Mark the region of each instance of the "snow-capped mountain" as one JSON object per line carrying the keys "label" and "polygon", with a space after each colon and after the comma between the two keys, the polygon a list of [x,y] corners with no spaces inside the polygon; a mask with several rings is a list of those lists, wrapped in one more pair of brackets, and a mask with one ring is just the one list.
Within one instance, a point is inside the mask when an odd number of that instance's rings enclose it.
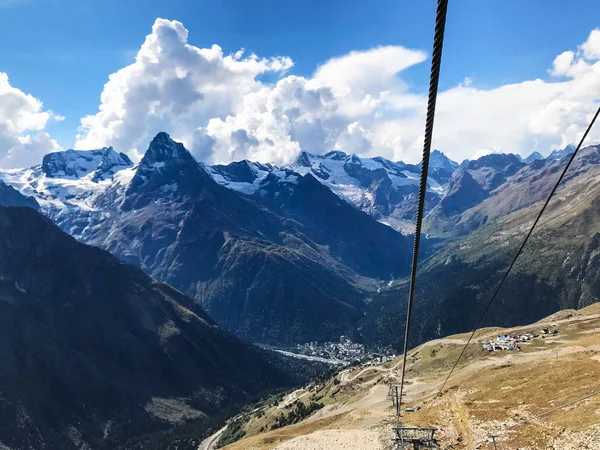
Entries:
{"label": "snow-capped mountain", "polygon": [[223,165],[205,166],[205,168],[210,174],[216,182],[231,189],[247,194],[254,194],[259,190],[261,185],[269,174],[279,169],[276,166],[243,160],[238,162],[233,162],[227,165]]}
{"label": "snow-capped mountain", "polygon": [[95,217],[106,213],[108,201],[98,206],[98,199],[107,193],[129,185],[135,173],[136,169],[131,161],[125,154],[115,152],[111,147],[102,149],[85,151],[79,150],[69,150],[45,155],[42,164],[26,169],[0,171],[0,180],[13,187],[22,194],[36,200],[41,211],[57,223],[66,231],[80,240]]}
{"label": "snow-capped mountain", "polygon": [[34,197],[43,206],[47,208],[55,208],[62,209],[70,205],[77,206],[84,210],[93,209],[93,201],[98,194],[105,191],[115,181],[120,181],[124,176],[127,182],[131,177],[133,170],[133,164],[126,154],[116,152],[110,147],[97,150],[84,151],[80,150],[68,150],[45,155],[41,165],[26,169],[0,171],[0,179],[13,186],[25,195]]}
{"label": "snow-capped mountain", "polygon": [[126,154],[115,152],[112,147],[95,150],[84,151],[80,150],[69,150],[62,152],[56,152],[45,155],[42,164],[42,170],[47,177],[54,178],[69,178],[78,179],[93,173],[93,181],[99,181],[108,178],[121,169],[134,165]]}
{"label": "snow-capped mountain", "polygon": [[543,155],[540,153],[536,151],[533,151],[529,156],[522,160],[526,163],[530,163],[537,160],[541,160],[545,159]]}
{"label": "snow-capped mountain", "polygon": [[571,155],[574,152],[576,148],[574,145],[570,144],[565,147],[566,148],[560,149],[556,149],[551,152],[547,158],[549,160],[560,160],[566,157]]}
{"label": "snow-capped mountain", "polygon": [[429,173],[429,177],[438,181],[438,183],[442,184],[448,181],[452,173],[459,167],[458,163],[448,158],[445,154],[438,150],[433,150],[430,156]]}
{"label": "snow-capped mountain", "polygon": [[[411,232],[420,173],[420,166],[391,161],[380,157],[372,158],[363,158],[340,151],[332,151],[324,155],[318,155],[302,152],[293,164],[281,168],[266,164],[244,161],[223,165],[207,167],[207,170],[219,184],[246,194],[266,195],[266,184],[271,184],[277,179],[279,184],[294,181],[294,174],[303,176],[311,175],[341,198],[355,207],[364,211],[379,220],[401,231]],[[436,149],[432,154],[428,187],[428,207],[430,208],[438,202],[444,191],[443,185],[447,182],[458,165]]]}
{"label": "snow-capped mountain", "polygon": [[356,331],[356,322],[361,315],[365,295],[360,285],[374,286],[408,272],[410,240],[344,202],[311,174],[303,175],[290,169],[246,162],[210,167],[197,162],[183,145],[174,141],[165,133],[159,133],[151,142],[141,161],[135,167],[126,159],[115,158],[110,149],[86,152],[68,151],[50,155],[44,159],[44,164],[29,169],[0,172],[0,178],[19,191],[36,199],[42,212],[78,240],[107,250],[122,260],[140,267],[149,274],[189,294],[203,304],[217,322],[247,339],[263,342],[304,342],[315,339],[329,340]]}
{"label": "snow-capped mountain", "polygon": [[[340,197],[379,220],[401,231],[410,232],[415,211],[420,173],[420,166],[390,161],[381,157],[371,158],[361,158],[356,155],[348,155],[340,151],[333,151],[321,156],[302,152],[295,163],[289,167],[302,175],[311,174]],[[437,152],[434,161],[432,173],[428,181],[428,209],[437,204],[444,191],[442,184],[446,176],[450,176],[452,172],[446,173],[447,164],[441,152]]]}
{"label": "snow-capped mountain", "polygon": [[[26,169],[0,172],[0,178],[23,194],[35,198],[44,213],[61,225],[63,229],[85,241],[86,233],[91,233],[99,220],[124,201],[124,193],[138,188],[144,190],[144,201],[150,201],[147,184],[157,184],[154,201],[167,202],[180,190],[192,192],[201,189],[190,180],[207,174],[219,184],[243,194],[275,199],[280,195],[284,197],[296,187],[298,177],[310,175],[346,202],[388,225],[406,234],[412,231],[421,166],[387,160],[381,157],[363,158],[334,150],[322,156],[302,152],[294,163],[283,167],[243,160],[225,165],[208,166],[197,162],[183,146],[176,144],[164,133],[159,133],[149,148],[141,166],[135,166],[127,156],[110,148],[87,151],[67,150],[46,155],[41,165]],[[426,209],[431,212],[447,196],[451,196],[444,201],[455,206],[442,208],[454,211],[468,209],[476,197],[463,202],[458,187],[464,178],[460,176],[451,183],[451,179],[460,167],[468,171],[486,193],[507,181],[507,177],[524,165],[515,154],[493,154],[471,161],[466,161],[460,166],[436,149],[431,153]],[[126,207],[137,208],[135,196],[129,195]],[[568,147],[560,152],[554,151],[550,158],[555,159],[573,149]],[[528,159],[537,160],[542,156],[534,153]],[[187,188],[181,183],[192,183]]]}
{"label": "snow-capped mountain", "polygon": [[[372,205],[373,201],[372,194],[373,184],[389,180],[393,188],[399,189],[408,186],[418,185],[419,175],[419,167],[389,161],[382,158],[361,158],[356,155],[348,155],[339,151],[334,151],[321,156],[302,152],[296,162],[289,167],[303,175],[311,173],[324,184],[331,188],[336,194],[362,209],[367,205]],[[434,180],[433,187],[441,190],[441,186]]]}
{"label": "snow-capped mountain", "polygon": [[[44,158],[42,164],[28,169],[0,172],[0,178],[24,194],[35,198],[46,215],[59,222],[66,231],[78,237],[90,231],[96,221],[95,215],[105,215],[122,200],[122,192],[147,184],[154,175],[176,180],[168,183],[158,182],[159,189],[155,194],[159,201],[168,201],[183,180],[190,180],[194,176],[182,176],[179,169],[189,171],[191,166],[198,166],[193,173],[208,173],[218,184],[247,195],[279,195],[278,190],[292,189],[298,176],[310,175],[326,186],[340,198],[384,223],[404,233],[411,233],[421,166],[391,161],[380,157],[362,158],[339,151],[318,155],[302,152],[294,163],[285,167],[246,161],[210,166],[197,163],[183,146],[170,148],[172,142],[166,133],[159,133],[148,150],[157,155],[147,153],[143,164],[135,167],[125,154],[116,152],[112,147],[88,151],[70,150],[48,154]],[[446,157],[442,152],[434,150],[432,154],[428,187],[427,210],[433,208],[443,196],[444,188],[458,164]],[[164,167],[167,160],[169,167]]]}
{"label": "snow-capped mountain", "polygon": [[[154,196],[162,202],[169,201],[184,180],[190,180],[194,176],[182,176],[181,170],[188,171],[195,165],[194,173],[208,174],[219,184],[243,194],[275,197],[285,190],[293,189],[298,176],[310,175],[348,203],[401,232],[408,233],[412,231],[420,173],[420,164],[415,165],[391,161],[381,157],[363,158],[340,151],[332,151],[323,155],[301,152],[296,161],[288,166],[280,167],[245,160],[224,165],[209,166],[196,162],[190,153],[181,146],[171,147],[172,142],[166,133],[159,133],[148,150],[157,154],[147,154],[144,161],[145,166],[135,167],[126,154],[116,152],[112,147],[89,151],[69,150],[45,155],[41,165],[27,169],[0,171],[0,179],[27,196],[35,198],[43,212],[54,220],[62,223],[63,229],[77,236],[86,233],[95,221],[94,216],[105,215],[122,200],[124,191],[146,184],[151,177],[160,175],[159,189]],[[453,183],[451,179],[460,167],[466,169],[486,192],[497,187],[524,164],[545,158],[535,151],[526,160],[511,154],[493,154],[471,161],[465,160],[460,166],[438,150],[431,152],[426,209],[431,212],[448,194],[452,196],[453,210],[468,208],[473,199],[462,205],[455,192],[464,178],[461,174]],[[574,150],[572,145],[564,149],[553,151],[547,160],[560,159]],[[163,178],[173,179],[168,183],[163,183]],[[166,160],[169,167],[164,166]]]}
{"label": "snow-capped mountain", "polygon": [[[279,167],[247,161],[234,162],[228,165],[218,165],[206,168],[216,182],[222,185],[246,194],[265,195],[267,191],[264,187],[276,181],[284,184],[294,180],[294,174],[303,176],[310,175],[326,186],[343,200],[373,216],[378,220],[404,232],[410,232],[415,209],[415,199],[417,194],[420,174],[420,166],[391,161],[381,157],[363,158],[340,151],[332,151],[324,155],[317,155],[302,151],[296,161],[289,166]],[[428,208],[434,207],[444,193],[443,185],[448,181],[458,164],[445,156],[442,152],[435,150],[432,154],[428,187]]]}
{"label": "snow-capped mountain", "polygon": [[[244,161],[210,167],[198,162],[183,145],[172,140],[166,133],[159,133],[152,141],[138,166],[111,148],[88,151],[66,151],[47,155],[41,165],[21,170],[0,171],[0,195],[15,195],[14,189],[36,200],[39,210],[80,241],[98,246],[198,299],[220,324],[248,339],[264,342],[328,339],[353,331],[370,291],[401,275],[409,266],[410,240],[393,230],[412,231],[421,166],[389,161],[383,158],[364,158],[335,151],[320,156],[302,152],[293,164],[283,167]],[[479,211],[484,203],[490,212],[503,205],[493,204],[495,191],[515,184],[525,174],[534,175],[555,161],[536,161],[527,165],[514,155],[493,154],[458,165],[438,151],[433,151],[427,195],[428,231],[437,237],[468,232],[484,224],[487,216]],[[431,221],[444,228],[436,230]],[[273,311],[267,318],[262,312]]]}

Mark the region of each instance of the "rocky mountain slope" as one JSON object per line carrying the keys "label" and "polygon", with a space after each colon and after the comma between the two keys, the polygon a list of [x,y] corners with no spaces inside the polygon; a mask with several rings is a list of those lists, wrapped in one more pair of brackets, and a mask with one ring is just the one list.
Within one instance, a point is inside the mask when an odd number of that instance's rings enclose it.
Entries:
{"label": "rocky mountain slope", "polygon": [[[196,162],[187,150],[161,132],[151,143],[142,161],[135,167],[128,167],[105,179],[97,175],[102,165],[86,165],[86,170],[62,178],[38,168],[6,174],[4,179],[39,199],[43,211],[63,229],[82,241],[105,249],[125,261],[139,266],[155,278],[169,283],[197,299],[218,323],[242,337],[258,342],[282,344],[339,338],[341,334],[355,335],[369,292],[408,272],[410,244],[408,239],[343,201],[309,174],[303,175],[287,170],[273,170],[263,177],[262,195],[247,195],[218,184],[204,166]],[[54,157],[62,162],[67,157]]]}
{"label": "rocky mountain slope", "polygon": [[[288,168],[244,161],[210,167],[197,163],[187,150],[162,133],[155,138],[137,167],[110,148],[88,152],[72,151],[50,154],[40,167],[0,173],[0,178],[26,195],[32,195],[48,217],[79,240],[108,250],[123,260],[142,267],[148,274],[171,284],[198,300],[218,323],[241,336],[256,342],[282,344],[333,339],[344,333],[370,343],[399,345],[397,332],[392,339],[389,325],[403,315],[402,307],[412,241],[379,222],[384,222],[406,232],[415,210],[419,166],[377,158],[362,158],[336,151],[321,156],[304,153]],[[439,332],[460,332],[472,317],[476,300],[490,290],[500,267],[506,263],[530,208],[545,197],[565,160],[554,159],[573,151],[569,146],[545,159],[533,154],[527,162],[512,154],[493,154],[457,165],[436,150],[432,155],[422,259],[432,258],[422,266],[424,319],[419,326],[418,339],[427,339]],[[554,297],[546,284],[536,290],[534,306],[523,308],[529,319],[575,303]],[[585,181],[584,172],[594,181],[597,154],[596,147],[590,147],[564,184],[577,190]],[[565,250],[570,246],[579,259],[586,246],[566,233]],[[556,273],[559,265],[550,259],[530,266]],[[494,318],[501,323],[510,315],[502,311]],[[439,313],[425,314],[434,306]],[[542,280],[536,274],[526,280]]]}
{"label": "rocky mountain slope", "polygon": [[33,209],[39,209],[39,205],[34,198],[25,196],[18,191],[13,187],[7,184],[0,180],[0,206],[18,206],[29,207]]}
{"label": "rocky mountain slope", "polygon": [[0,207],[0,355],[3,364],[0,379],[0,445],[4,448],[115,448],[134,438],[191,421],[200,423],[267,390],[292,384],[292,377],[272,364],[263,351],[242,342],[220,329],[198,304],[169,286],[156,282],[135,267],[125,264],[105,251],[79,243],[31,208]]}
{"label": "rocky mountain slope", "polygon": [[444,235],[446,234],[455,235],[461,233],[468,233],[486,222],[471,222],[467,224],[462,224],[463,213],[480,204],[489,197],[494,195],[495,191],[506,183],[510,177],[524,167],[529,167],[516,156],[511,154],[491,154],[472,161],[466,161],[453,173],[443,197],[437,206],[427,214],[426,220],[428,232]]}
{"label": "rocky mountain slope", "polygon": [[[545,160],[526,166],[512,176],[488,198],[461,215],[462,222],[475,221],[485,224],[451,243],[430,258],[424,260],[418,277],[414,342],[422,342],[442,335],[465,331],[473,326],[522,241],[566,161]],[[590,146],[581,151],[535,231],[488,315],[485,323],[506,326],[537,320],[560,309],[583,307],[599,300],[600,261],[598,250],[600,243],[600,203],[600,146]],[[394,323],[402,323],[405,313],[402,300],[406,298],[408,286],[402,281],[385,291],[370,304],[364,329],[366,339],[378,343],[400,342],[390,330]]]}

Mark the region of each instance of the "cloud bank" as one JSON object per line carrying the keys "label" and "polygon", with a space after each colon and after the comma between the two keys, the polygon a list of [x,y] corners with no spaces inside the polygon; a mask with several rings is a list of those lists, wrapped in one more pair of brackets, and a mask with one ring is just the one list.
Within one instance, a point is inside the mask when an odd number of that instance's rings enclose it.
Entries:
{"label": "cloud bank", "polygon": [[[217,45],[203,49],[187,44],[188,32],[180,22],[157,19],[150,34],[146,38],[137,54],[135,62],[111,75],[103,90],[98,113],[85,117],[81,121],[81,132],[77,137],[76,147],[84,149],[104,146],[107,142],[122,151],[130,152],[133,157],[138,150],[143,152],[153,135],[160,131],[166,131],[190,144],[195,141],[195,151],[202,155],[203,148],[210,140],[203,140],[200,128],[214,118],[224,117],[242,109],[247,96],[264,87],[256,78],[269,72],[283,73],[292,67],[292,61],[286,57],[259,58],[255,55],[244,56],[243,50],[227,57]],[[209,157],[211,153],[207,150],[203,157]]]}
{"label": "cloud bank", "polygon": [[[294,76],[292,59],[283,56],[261,57],[242,51],[226,56],[220,47],[200,48],[188,44],[188,32],[181,22],[157,19],[138,52],[134,63],[112,74],[103,89],[98,112],[82,118],[75,148],[88,149],[111,145],[138,159],[157,131],[166,131],[186,145],[198,159],[208,163],[222,163],[247,158],[253,160],[283,164],[293,161],[301,150],[320,153],[336,149],[365,156],[379,155],[394,160],[418,162],[422,148],[426,95],[412,90],[402,76],[405,70],[418,64],[428,64],[428,56],[424,51],[400,46],[384,46],[333,58],[316,68],[311,77]],[[586,41],[577,48],[563,52],[548,64],[547,81],[542,78],[480,90],[475,80],[468,78],[459,85],[439,93],[433,145],[457,161],[492,152],[512,152],[526,156],[534,150],[546,154],[552,149],[577,142],[600,101],[600,30],[593,30]],[[21,100],[0,103],[0,168],[30,162],[43,148],[56,149],[56,143],[42,130],[54,114],[43,109],[40,101],[11,87],[5,74],[0,80],[0,95],[10,95]],[[600,131],[594,131],[589,141],[600,141]]]}
{"label": "cloud bank", "polygon": [[34,165],[39,163],[44,155],[58,148],[58,144],[43,130],[50,119],[62,120],[62,116],[54,115],[52,111],[44,111],[42,102],[31,95],[25,93],[11,85],[7,74],[0,72],[0,167],[9,169]]}

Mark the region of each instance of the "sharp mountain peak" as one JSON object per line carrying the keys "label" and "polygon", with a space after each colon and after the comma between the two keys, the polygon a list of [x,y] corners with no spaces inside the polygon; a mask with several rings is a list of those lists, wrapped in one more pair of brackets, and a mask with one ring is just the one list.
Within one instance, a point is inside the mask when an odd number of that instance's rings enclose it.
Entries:
{"label": "sharp mountain peak", "polygon": [[161,168],[166,165],[197,164],[195,159],[182,143],[174,141],[166,132],[159,132],[152,140],[140,163],[140,167],[146,167]]}
{"label": "sharp mountain peak", "polygon": [[167,199],[171,200],[197,197],[207,185],[217,185],[203,165],[198,162],[182,143],[174,141],[166,132],[160,132],[153,138],[132,179],[126,194],[126,199],[122,206],[126,209],[133,208],[139,208],[153,201]]}

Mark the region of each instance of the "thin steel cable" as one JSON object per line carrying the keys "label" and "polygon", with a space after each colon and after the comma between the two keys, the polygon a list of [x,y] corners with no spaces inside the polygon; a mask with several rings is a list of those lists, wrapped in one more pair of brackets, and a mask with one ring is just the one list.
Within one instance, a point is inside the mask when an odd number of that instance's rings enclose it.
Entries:
{"label": "thin steel cable", "polygon": [[452,368],[438,392],[428,407],[421,422],[422,424],[427,417],[433,405],[438,399],[465,352],[482,323],[486,315],[490,309],[504,283],[533,232],[550,201],[566,174],[568,170],[578,153],[595,122],[600,112],[600,107],[599,107],[574,152],[567,163],[531,227],[509,266],[479,319],[469,338],[463,348]]}
{"label": "thin steel cable", "polygon": [[433,132],[438,86],[441,64],[448,0],[438,0],[434,37],[431,68],[425,131],[423,153],[421,169],[419,191],[413,254],[411,270],[411,277],[406,319],[403,362],[400,389],[400,394],[397,418],[399,419],[402,402],[408,347],[408,341],[414,296],[416,276],[419,252],[421,230],[424,211],[428,172]]}

